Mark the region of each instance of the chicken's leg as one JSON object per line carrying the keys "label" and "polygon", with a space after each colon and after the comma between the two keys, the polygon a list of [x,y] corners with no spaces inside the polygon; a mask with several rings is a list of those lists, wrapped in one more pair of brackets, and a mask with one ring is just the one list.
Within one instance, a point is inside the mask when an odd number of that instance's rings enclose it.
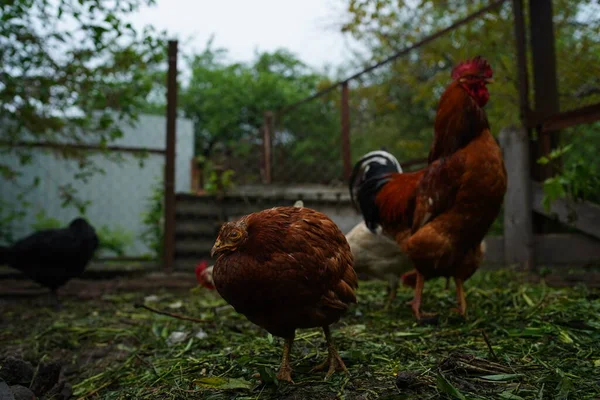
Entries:
{"label": "chicken's leg", "polygon": [[420,320],[421,318],[420,308],[423,289],[425,280],[423,274],[416,270],[416,283],[414,292],[414,296],[413,300],[409,303],[411,306],[414,315],[417,320]]}
{"label": "chicken's leg", "polygon": [[384,306],[385,311],[389,310],[393,302],[397,295],[398,283],[398,279],[393,279],[388,282],[388,286],[387,293],[388,294],[386,302]]}
{"label": "chicken's leg", "polygon": [[454,309],[457,312],[461,315],[466,318],[466,298],[462,279],[454,278],[456,287],[456,291],[458,307]]}
{"label": "chicken's leg", "polygon": [[276,376],[278,380],[286,381],[293,384],[294,383],[291,376],[292,369],[290,363],[290,355],[294,339],[294,334],[290,337],[285,339],[283,350],[283,354],[281,364],[278,372]]}
{"label": "chicken's leg", "polygon": [[328,350],[328,358],[322,363],[314,367],[310,372],[322,370],[328,367],[328,371],[326,375],[325,379],[329,378],[334,372],[339,371],[344,371],[348,374],[348,371],[336,348],[332,338],[329,326],[323,326],[323,330],[325,334]]}

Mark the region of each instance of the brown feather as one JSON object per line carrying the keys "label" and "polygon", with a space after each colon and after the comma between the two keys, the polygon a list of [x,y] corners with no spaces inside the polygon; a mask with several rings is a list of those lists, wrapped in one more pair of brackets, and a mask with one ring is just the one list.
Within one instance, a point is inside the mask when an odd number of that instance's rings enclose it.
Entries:
{"label": "brown feather", "polygon": [[240,241],[219,256],[214,266],[213,277],[216,288],[221,296],[248,319],[277,336],[289,337],[295,329],[326,326],[337,321],[348,308],[349,304],[356,302],[357,277],[352,267],[353,257],[345,237],[336,224],[324,214],[305,207],[277,207],[246,216],[235,222],[224,224],[216,243],[225,243],[230,232],[237,228],[244,232]]}

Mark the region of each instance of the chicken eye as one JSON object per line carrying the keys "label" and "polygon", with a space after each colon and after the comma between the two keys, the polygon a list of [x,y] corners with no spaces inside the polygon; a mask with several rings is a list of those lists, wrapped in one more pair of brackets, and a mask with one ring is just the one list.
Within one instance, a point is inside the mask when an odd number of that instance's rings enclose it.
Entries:
{"label": "chicken eye", "polygon": [[240,237],[241,236],[239,231],[234,231],[229,235],[230,239],[234,240],[238,240]]}

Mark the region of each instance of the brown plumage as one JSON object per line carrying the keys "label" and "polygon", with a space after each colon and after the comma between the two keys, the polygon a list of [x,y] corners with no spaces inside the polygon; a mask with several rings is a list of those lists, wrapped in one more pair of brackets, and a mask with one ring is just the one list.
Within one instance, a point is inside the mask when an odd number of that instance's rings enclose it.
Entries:
{"label": "brown plumage", "polygon": [[326,362],[315,369],[328,367],[327,377],[337,370],[346,368],[333,343],[328,326],[338,321],[352,303],[356,302],[357,277],[352,267],[353,257],[346,239],[335,223],[325,215],[312,209],[301,207],[276,207],[245,216],[237,221],[223,224],[211,253],[218,257],[213,270],[214,284],[220,295],[240,313],[272,334],[285,339],[283,359],[277,377],[281,380],[291,381],[291,369],[289,357],[296,329],[303,328],[322,327],[326,336],[329,354]]}
{"label": "brown plumage", "polygon": [[[362,213],[371,225],[381,225],[386,233],[392,235],[416,267],[415,297],[412,302],[413,311],[417,319],[421,317],[420,306],[424,281],[436,277],[453,277],[456,283],[459,313],[466,315],[466,305],[463,284],[477,269],[482,259],[480,244],[499,212],[506,190],[506,172],[500,148],[490,132],[487,117],[483,107],[490,97],[485,84],[491,82],[492,72],[488,63],[480,57],[460,63],[452,72],[453,81],[442,95],[436,116],[433,142],[427,167],[414,173],[382,173],[364,180],[356,189]],[[410,229],[411,235],[405,235],[406,229]]]}

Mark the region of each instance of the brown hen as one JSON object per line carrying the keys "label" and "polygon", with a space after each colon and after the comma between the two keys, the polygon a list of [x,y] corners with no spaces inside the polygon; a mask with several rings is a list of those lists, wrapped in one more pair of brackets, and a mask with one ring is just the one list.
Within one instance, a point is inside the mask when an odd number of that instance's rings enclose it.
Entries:
{"label": "brown hen", "polygon": [[327,378],[337,370],[347,370],[335,347],[328,326],[338,321],[352,303],[356,303],[357,277],[354,271],[352,253],[344,235],[333,221],[320,212],[305,207],[276,207],[245,216],[237,221],[223,224],[210,255],[217,257],[213,272],[214,284],[220,295],[240,313],[272,334],[285,339],[282,360],[277,379],[292,382],[291,375],[290,355],[296,328],[322,327],[327,341],[328,357],[326,361],[312,370],[328,368]]}

